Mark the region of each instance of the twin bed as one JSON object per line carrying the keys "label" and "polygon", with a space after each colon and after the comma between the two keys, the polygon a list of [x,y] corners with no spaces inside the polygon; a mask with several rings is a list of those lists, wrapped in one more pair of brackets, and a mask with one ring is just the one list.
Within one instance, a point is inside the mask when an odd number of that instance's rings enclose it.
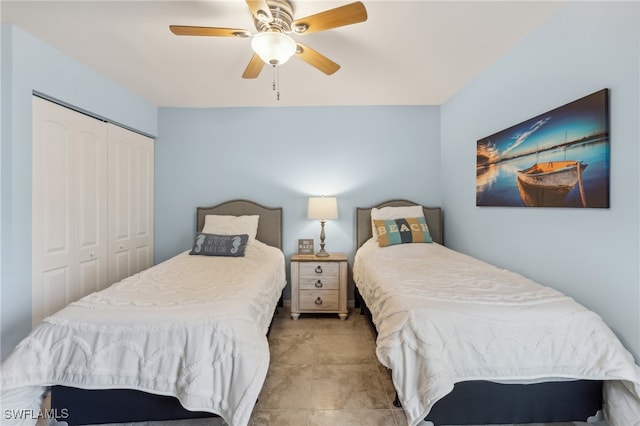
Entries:
{"label": "twin bed", "polygon": [[[2,421],[34,425],[33,413],[37,414],[47,386],[52,386],[52,414],[69,424],[86,424],[175,419],[216,414],[232,425],[247,425],[267,373],[270,358],[266,334],[286,282],[284,255],[282,251],[282,209],[265,207],[245,200],[236,200],[212,207],[197,209],[197,231],[223,236],[200,240],[196,237],[192,249],[69,305],[37,326],[15,349],[2,366],[3,408],[28,410]],[[244,248],[244,256],[238,256]]]}
{"label": "twin bed", "polygon": [[[437,424],[477,424],[585,421],[601,410],[605,412],[610,426],[640,425],[640,373],[631,355],[599,317],[563,294],[513,273],[443,247],[442,215],[439,208],[428,208],[403,200],[393,200],[377,206],[357,209],[357,248],[353,268],[357,297],[375,325],[377,332],[377,357],[391,372],[399,404],[404,408],[409,425],[415,425],[424,419]],[[418,226],[406,218],[424,215],[432,243],[425,242]],[[400,238],[403,226],[409,232]]]}
{"label": "twin bed", "polygon": [[[603,410],[611,426],[640,425],[640,372],[633,359],[599,317],[559,292],[443,247],[442,211],[397,200],[357,210],[357,248],[353,269],[357,297],[377,328],[377,357],[391,372],[399,403],[404,409],[410,426],[425,419],[437,424],[519,423],[585,420]],[[16,348],[2,366],[2,408],[30,410],[37,414],[48,386],[53,386],[52,406],[59,419],[71,424],[109,423],[219,415],[230,425],[247,425],[269,366],[268,328],[286,282],[282,240],[282,209],[264,207],[242,199],[197,210],[197,232],[233,235],[233,244],[220,240],[207,246],[213,251],[245,249],[244,257],[190,255],[188,251],[69,305],[37,326]],[[199,253],[208,243],[196,237],[192,253]],[[34,424],[34,419],[27,416],[15,423]]]}

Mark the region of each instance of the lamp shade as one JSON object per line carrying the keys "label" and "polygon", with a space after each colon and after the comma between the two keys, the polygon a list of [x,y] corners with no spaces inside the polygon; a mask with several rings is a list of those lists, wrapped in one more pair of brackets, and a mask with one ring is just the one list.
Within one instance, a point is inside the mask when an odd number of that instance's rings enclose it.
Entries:
{"label": "lamp shade", "polygon": [[324,220],[338,219],[337,199],[334,197],[310,197],[308,200],[308,219]]}
{"label": "lamp shade", "polygon": [[270,31],[256,34],[253,38],[251,42],[252,49],[257,53],[263,62],[273,65],[279,65],[288,61],[296,52],[297,46],[294,40],[287,35],[280,32]]}

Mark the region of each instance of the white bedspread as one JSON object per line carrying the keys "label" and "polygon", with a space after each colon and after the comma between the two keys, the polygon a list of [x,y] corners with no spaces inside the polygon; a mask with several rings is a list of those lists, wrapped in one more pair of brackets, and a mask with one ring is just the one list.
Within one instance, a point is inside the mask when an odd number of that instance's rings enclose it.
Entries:
{"label": "white bedspread", "polygon": [[405,244],[381,248],[372,239],[357,251],[353,271],[355,282],[370,310],[379,334],[377,340],[377,356],[381,363],[392,370],[392,378],[410,425],[415,425],[428,414],[433,404],[451,391],[455,383],[470,380],[486,380],[521,383],[563,379],[586,379],[605,380],[605,413],[611,426],[640,425],[640,369],[634,362],[633,358],[599,316],[557,291],[540,285],[515,273],[501,269],[436,244]]}
{"label": "white bedspread", "polygon": [[[81,388],[127,388],[177,397],[187,409],[217,413],[231,425],[247,425],[265,378],[269,363],[269,350],[266,335],[277,302],[286,283],[284,256],[281,251],[255,240],[247,246],[245,257],[191,256],[186,252],[69,305],[37,326],[15,349],[2,366],[2,382],[3,410],[14,409],[38,410],[44,386],[59,384]],[[32,425],[36,420],[24,419]]]}

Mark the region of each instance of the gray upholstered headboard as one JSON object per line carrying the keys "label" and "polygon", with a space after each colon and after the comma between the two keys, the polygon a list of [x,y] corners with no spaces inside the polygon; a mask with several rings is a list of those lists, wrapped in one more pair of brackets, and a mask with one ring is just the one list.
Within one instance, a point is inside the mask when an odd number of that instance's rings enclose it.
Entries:
{"label": "gray upholstered headboard", "polygon": [[206,215],[232,215],[236,216],[245,215],[260,215],[256,239],[264,243],[282,249],[282,207],[274,208],[266,207],[251,201],[245,200],[233,200],[209,207],[197,207],[197,231],[199,232],[203,229]]}
{"label": "gray upholstered headboard", "polygon": [[[390,200],[368,208],[357,208],[356,229],[357,249],[365,242],[372,237],[371,220],[370,214],[372,208],[393,207],[418,205],[419,204],[406,200]],[[438,207],[427,207],[423,206],[423,209],[429,232],[434,242],[444,244],[443,234],[442,213],[442,209]]]}

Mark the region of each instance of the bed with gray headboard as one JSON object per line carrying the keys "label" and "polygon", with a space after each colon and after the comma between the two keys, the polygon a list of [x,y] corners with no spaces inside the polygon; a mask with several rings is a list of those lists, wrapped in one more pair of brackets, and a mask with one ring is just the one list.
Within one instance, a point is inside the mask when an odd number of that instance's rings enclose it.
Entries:
{"label": "bed with gray headboard", "polygon": [[[383,202],[371,207],[361,207],[356,209],[356,247],[359,247],[372,237],[371,216],[371,212],[372,208],[397,207],[417,205],[417,204],[407,200],[397,199]],[[428,225],[430,234],[433,241],[440,244],[444,244],[442,208],[438,207],[430,207],[422,206],[427,225]]]}
{"label": "bed with gray headboard", "polygon": [[[232,200],[209,207],[197,207],[195,216],[196,232],[204,231],[205,219],[208,215],[241,216],[259,215],[259,219],[255,239],[260,242],[266,244],[270,249],[259,245],[251,247],[247,245],[246,257],[238,258],[199,256],[190,256],[186,253],[182,253],[177,256],[151,268],[149,272],[160,276],[163,272],[162,265],[168,262],[175,262],[175,259],[186,264],[190,268],[171,271],[167,278],[160,278],[160,282],[171,280],[173,276],[187,276],[192,271],[197,271],[200,265],[205,265],[204,262],[225,262],[227,258],[231,262],[253,261],[254,258],[264,255],[264,263],[269,265],[265,275],[270,275],[272,271],[276,271],[274,278],[264,279],[268,281],[269,289],[264,288],[259,279],[256,285],[261,287],[246,287],[260,289],[252,294],[246,294],[246,306],[264,305],[259,312],[261,316],[260,322],[256,318],[257,328],[251,341],[255,341],[255,355],[251,355],[253,343],[247,343],[249,349],[229,357],[219,358],[229,363],[231,369],[250,371],[257,364],[255,377],[259,378],[266,370],[268,366],[268,347],[263,333],[263,329],[273,315],[276,305],[273,301],[273,295],[277,296],[276,300],[282,301],[282,291],[286,282],[284,256],[281,251],[282,247],[282,208],[276,207],[267,207],[248,200]],[[201,409],[191,411],[184,408],[179,400],[164,389],[157,391],[152,387],[145,391],[138,387],[130,388],[126,386],[106,386],[99,384],[92,384],[89,377],[88,382],[81,382],[76,386],[64,381],[53,380],[42,385],[49,385],[53,384],[51,402],[53,410],[58,416],[58,420],[67,422],[67,424],[95,424],[129,422],[169,420],[216,416],[217,411],[208,408],[207,404],[203,404]],[[243,413],[235,417],[239,410],[233,414],[233,420],[229,419],[231,415],[227,412],[226,420],[235,423],[242,423],[248,409],[249,415],[251,408],[257,399],[258,385],[254,377],[245,383],[241,377],[233,376],[230,380],[229,385],[230,393],[239,395],[246,394],[246,398],[242,396],[240,403],[233,401],[228,405],[246,406]],[[235,322],[226,322],[220,323],[208,316],[201,319],[191,312],[192,317],[187,323],[196,324],[200,321],[211,322],[214,327],[230,327],[226,335],[236,333],[232,327],[241,322],[251,321],[250,313],[259,310],[246,308],[248,313],[242,312],[237,314],[240,319]],[[217,290],[202,286],[207,295],[211,294],[211,299],[203,298],[202,303],[209,303],[209,300],[215,300],[223,296],[215,295]],[[188,388],[195,377],[180,376],[181,386]],[[242,345],[244,341],[250,341],[249,337],[243,336],[240,341],[233,337],[234,344]],[[218,302],[211,302],[212,310],[222,309]],[[211,346],[215,345],[216,334],[215,330],[210,333],[212,341]],[[187,358],[191,355],[175,353],[175,357]],[[251,360],[243,361],[243,353],[252,356]],[[186,314],[191,310],[199,308],[196,302],[193,309],[185,309]],[[225,382],[228,373],[224,373],[224,378],[215,380]],[[188,370],[194,367],[185,365],[183,369],[177,371]],[[202,312],[207,312],[208,308],[204,304]],[[241,360],[239,364],[233,364],[237,358]],[[232,300],[243,300],[241,295]],[[186,340],[190,342],[197,339],[191,337]],[[183,345],[186,354],[189,345]],[[169,310],[166,315],[173,315],[173,311]],[[213,269],[210,273],[217,274],[217,270]],[[220,395],[223,401],[228,396]],[[194,336],[189,329],[188,336]],[[206,281],[202,284],[194,282],[198,285],[206,285]],[[244,330],[248,327],[244,325],[240,328]],[[180,287],[180,282],[176,282],[176,286]],[[262,267],[261,263],[257,262],[258,267]],[[238,283],[243,283],[240,277]],[[96,333],[101,332],[96,327]],[[210,263],[205,267],[212,267]],[[165,327],[172,327],[170,323]],[[221,341],[220,345],[227,344]],[[190,391],[180,395],[189,394]],[[236,315],[234,310],[231,315]],[[236,292],[245,291],[241,289]],[[234,386],[238,389],[236,393]],[[282,278],[283,282],[278,281]]]}
{"label": "bed with gray headboard", "polygon": [[[353,267],[357,303],[362,307],[361,313],[368,315],[376,329],[379,361],[390,369],[399,396],[405,391],[402,398],[396,398],[396,404],[414,413],[406,416],[411,424],[423,418],[437,425],[462,424],[497,424],[572,421],[586,421],[588,417],[596,414],[603,406],[603,382],[599,379],[587,377],[578,377],[574,380],[533,380],[527,383],[514,381],[510,383],[479,377],[473,380],[453,380],[449,393],[439,399],[435,403],[417,400],[426,398],[420,389],[412,389],[413,381],[424,388],[429,386],[428,380],[421,381],[420,375],[427,375],[428,355],[424,356],[423,364],[413,364],[414,353],[428,352],[427,347],[436,346],[435,340],[421,343],[419,339],[405,341],[403,336],[411,331],[420,337],[425,330],[437,327],[441,323],[421,322],[417,318],[430,318],[429,315],[413,315],[421,309],[418,300],[435,300],[443,295],[430,290],[431,280],[429,275],[409,276],[415,287],[402,287],[399,281],[403,280],[406,267],[392,268],[390,262],[397,261],[386,247],[378,248],[372,237],[371,208],[410,206],[417,204],[406,200],[392,200],[370,207],[356,208],[356,245],[358,249]],[[444,244],[441,208],[422,206],[432,240],[439,245]],[[402,320],[402,307],[392,310],[388,306],[401,305],[403,300],[409,305],[406,326],[397,326]],[[426,250],[437,249],[438,255],[447,248],[429,244],[411,245]],[[438,310],[456,303],[443,299],[441,303],[436,303],[429,309]],[[619,342],[612,342],[616,349],[624,350]],[[445,272],[455,278],[455,270]],[[448,332],[443,328],[439,333],[446,336]],[[367,306],[369,302],[374,303],[377,308]],[[472,306],[473,301],[466,301],[468,307]],[[375,272],[381,277],[373,279]],[[607,327],[598,323],[595,327]],[[420,262],[412,257],[411,262]],[[390,328],[389,323],[399,329]],[[415,413],[426,413],[425,417]],[[408,389],[415,391],[411,396]],[[402,299],[404,294],[408,295],[407,299]],[[415,285],[416,280],[423,283]],[[381,323],[383,328],[377,328]]]}
{"label": "bed with gray headboard", "polygon": [[282,250],[282,207],[267,207],[251,201],[238,199],[229,201],[209,207],[197,207],[196,212],[196,229],[198,232],[202,231],[205,221],[206,215],[230,215],[234,216],[251,215],[256,215],[260,216],[256,237],[256,239],[266,244]]}

